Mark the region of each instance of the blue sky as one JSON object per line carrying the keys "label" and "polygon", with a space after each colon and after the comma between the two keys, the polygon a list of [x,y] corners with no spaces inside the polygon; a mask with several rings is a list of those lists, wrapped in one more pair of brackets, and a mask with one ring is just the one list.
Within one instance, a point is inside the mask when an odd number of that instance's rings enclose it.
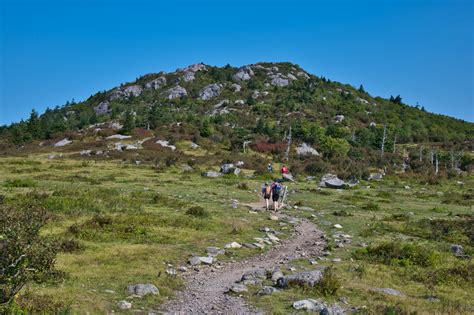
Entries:
{"label": "blue sky", "polygon": [[7,124],[27,117],[33,107],[41,113],[45,108],[63,104],[70,99],[82,100],[98,91],[111,88],[148,72],[172,71],[179,67],[198,62],[220,66],[229,63],[235,66],[263,61],[290,61],[300,65],[311,73],[356,86],[362,84],[371,94],[387,97],[400,94],[405,102],[414,105],[417,101],[429,111],[474,121],[474,70],[473,37],[474,1],[463,0],[333,1],[246,1],[218,1],[72,0],[0,0],[0,124]]}

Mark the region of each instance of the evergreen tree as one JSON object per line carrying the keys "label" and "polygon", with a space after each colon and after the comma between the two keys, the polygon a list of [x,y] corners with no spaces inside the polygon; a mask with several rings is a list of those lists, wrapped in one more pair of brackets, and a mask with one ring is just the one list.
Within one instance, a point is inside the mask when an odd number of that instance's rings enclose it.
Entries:
{"label": "evergreen tree", "polygon": [[361,84],[358,90],[358,91],[362,93],[366,93],[366,92],[362,84]]}
{"label": "evergreen tree", "polygon": [[30,116],[27,122],[27,130],[33,138],[40,138],[41,136],[41,128],[39,120],[38,112],[33,109],[31,110]]}
{"label": "evergreen tree", "polygon": [[134,115],[131,110],[127,110],[129,111],[126,111],[123,123],[123,126],[121,130],[122,133],[127,134],[131,132],[135,127],[135,119]]}

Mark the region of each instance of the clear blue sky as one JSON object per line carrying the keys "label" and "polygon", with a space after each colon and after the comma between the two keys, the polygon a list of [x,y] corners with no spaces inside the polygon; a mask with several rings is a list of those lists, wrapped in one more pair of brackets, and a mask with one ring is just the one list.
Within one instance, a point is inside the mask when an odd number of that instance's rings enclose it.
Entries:
{"label": "clear blue sky", "polygon": [[474,74],[473,49],[474,9],[472,0],[329,1],[270,1],[220,1],[70,0],[0,0],[0,125],[26,118],[33,107],[41,113],[45,108],[63,104],[70,99],[82,100],[100,90],[109,89],[148,72],[172,71],[179,67],[198,62],[220,66],[229,63],[235,66],[263,61],[289,61],[299,64],[309,72],[356,86],[362,84],[371,94],[387,97],[400,94],[405,102],[414,105],[417,101],[429,111],[474,121],[473,78]]}

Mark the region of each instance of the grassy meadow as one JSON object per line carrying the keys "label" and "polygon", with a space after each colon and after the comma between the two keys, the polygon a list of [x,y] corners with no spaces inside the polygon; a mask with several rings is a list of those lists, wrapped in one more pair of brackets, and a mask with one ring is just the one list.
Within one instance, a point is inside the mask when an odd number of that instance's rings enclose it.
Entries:
{"label": "grassy meadow", "polygon": [[[63,158],[49,159],[47,154],[27,157],[8,157],[0,159],[0,193],[2,203],[21,206],[28,199],[47,208],[52,216],[42,234],[58,239],[61,245],[56,265],[57,275],[47,282],[27,285],[16,298],[17,307],[35,313],[78,313],[102,314],[118,310],[117,302],[127,297],[126,285],[141,283],[153,283],[160,289],[160,295],[133,300],[133,310],[155,311],[184,284],[179,276],[168,275],[165,270],[187,265],[187,260],[194,254],[204,255],[207,246],[221,247],[232,241],[249,242],[263,234],[258,230],[265,226],[279,230],[288,236],[289,228],[269,219],[268,213],[251,211],[244,204],[256,202],[262,179],[246,177],[253,172],[247,169],[240,177],[226,175],[217,179],[203,178],[198,171],[185,172],[177,165],[160,172],[145,164],[137,165],[128,162]],[[347,190],[317,189],[317,182],[300,181],[289,184],[291,209],[284,210],[287,214],[309,219],[326,232],[328,255],[316,260],[319,266],[331,266],[341,286],[333,295],[323,296],[317,290],[306,288],[291,288],[262,298],[254,294],[257,288],[253,288],[245,296],[252,303],[275,314],[293,312],[292,303],[298,299],[319,297],[331,302],[343,299],[363,313],[377,314],[432,313],[474,313],[474,269],[472,259],[474,253],[473,178],[443,180],[439,185],[423,185],[411,178],[388,177],[379,182],[362,183],[359,188]],[[243,248],[230,250],[217,258],[221,261],[242,259],[255,254],[260,250]],[[298,270],[307,270],[315,267],[306,259],[292,261],[290,265]],[[334,240],[334,233],[350,234],[350,241],[340,248]],[[373,291],[377,288],[394,288],[404,293],[403,298]],[[467,257],[455,257],[450,250],[450,244],[461,244]],[[234,199],[240,202],[235,210],[231,206]],[[342,229],[335,229],[333,224],[340,224]]]}

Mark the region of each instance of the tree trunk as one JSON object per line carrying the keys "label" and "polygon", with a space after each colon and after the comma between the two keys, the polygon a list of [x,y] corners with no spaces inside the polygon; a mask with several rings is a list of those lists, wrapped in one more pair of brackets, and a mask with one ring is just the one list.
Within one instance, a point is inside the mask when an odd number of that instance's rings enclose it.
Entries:
{"label": "tree trunk", "polygon": [[381,152],[381,156],[385,155],[384,154],[385,145],[386,137],[386,125],[384,125],[383,138],[382,137]]}

